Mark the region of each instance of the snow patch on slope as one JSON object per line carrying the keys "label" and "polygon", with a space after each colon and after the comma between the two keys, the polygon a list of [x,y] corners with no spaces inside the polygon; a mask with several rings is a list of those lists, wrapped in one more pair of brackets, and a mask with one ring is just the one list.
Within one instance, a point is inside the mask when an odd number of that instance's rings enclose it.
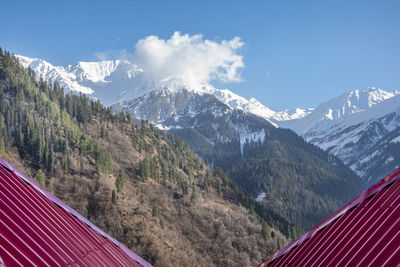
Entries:
{"label": "snow patch on slope", "polygon": [[262,129],[258,131],[251,131],[247,126],[243,125],[232,125],[235,130],[239,135],[240,146],[240,150],[243,157],[244,153],[244,145],[247,143],[254,143],[259,142],[263,143],[265,138],[266,133],[264,129]]}
{"label": "snow patch on slope", "polygon": [[255,201],[258,202],[262,201],[266,196],[266,193],[265,192],[261,192],[256,198]]}
{"label": "snow patch on slope", "polygon": [[400,143],[400,136],[399,136],[395,138],[390,141],[390,143]]}

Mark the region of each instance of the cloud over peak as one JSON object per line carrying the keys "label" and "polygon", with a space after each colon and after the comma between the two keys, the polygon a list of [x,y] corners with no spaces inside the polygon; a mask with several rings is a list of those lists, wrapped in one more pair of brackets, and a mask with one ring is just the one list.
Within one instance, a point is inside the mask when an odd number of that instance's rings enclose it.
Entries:
{"label": "cloud over peak", "polygon": [[219,42],[204,39],[202,34],[191,35],[175,32],[169,39],[165,40],[155,36],[149,36],[137,42],[135,46],[134,62],[143,69],[148,79],[157,80],[161,80],[167,78],[190,78],[202,82],[207,82],[211,80],[217,80],[223,82],[238,82],[242,81],[239,70],[244,67],[243,56],[237,54],[237,50],[241,48],[244,44],[238,36],[230,40],[223,40]]}

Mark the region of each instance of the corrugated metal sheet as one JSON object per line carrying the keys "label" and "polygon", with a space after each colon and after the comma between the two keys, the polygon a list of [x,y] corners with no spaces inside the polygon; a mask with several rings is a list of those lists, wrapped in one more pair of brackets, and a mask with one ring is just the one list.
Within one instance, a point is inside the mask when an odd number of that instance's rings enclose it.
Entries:
{"label": "corrugated metal sheet", "polygon": [[312,229],[265,261],[260,266],[376,266],[400,266],[400,168],[399,168],[344,206]]}
{"label": "corrugated metal sheet", "polygon": [[52,195],[20,171],[9,164],[0,157],[0,265],[11,266],[39,266],[48,265],[52,266],[61,265],[98,266],[151,266],[147,262],[110,236],[102,231],[67,205]]}

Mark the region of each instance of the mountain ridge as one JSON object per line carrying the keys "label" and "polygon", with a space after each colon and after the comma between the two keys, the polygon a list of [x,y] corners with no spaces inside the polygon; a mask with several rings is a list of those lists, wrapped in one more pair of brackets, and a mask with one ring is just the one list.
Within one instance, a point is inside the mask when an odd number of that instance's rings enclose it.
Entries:
{"label": "mountain ridge", "polygon": [[[356,89],[343,94],[330,100],[323,102],[315,108],[296,108],[279,111],[272,110],[254,98],[246,99],[227,89],[216,89],[211,84],[198,81],[192,77],[168,77],[159,81],[146,80],[140,67],[128,60],[108,60],[88,62],[79,62],[74,65],[62,66],[54,66],[45,60],[19,55],[15,55],[20,62],[25,68],[29,67],[36,72],[38,78],[42,75],[46,79],[58,82],[69,90],[76,92],[81,92],[99,100],[107,106],[140,97],[152,90],[161,90],[167,88],[172,91],[182,88],[213,95],[233,109],[239,109],[260,116],[277,126],[294,130],[300,135],[304,135],[321,122],[325,122],[324,129],[357,113],[362,113],[377,104],[400,94],[400,91],[388,92],[375,87],[368,87],[362,90]],[[96,96],[96,86],[102,87],[106,84],[117,84],[107,90],[114,90],[111,96]],[[123,83],[124,78],[129,82]],[[366,116],[363,120],[369,120]],[[101,87],[101,91],[106,90]],[[299,123],[304,121],[308,123]]]}

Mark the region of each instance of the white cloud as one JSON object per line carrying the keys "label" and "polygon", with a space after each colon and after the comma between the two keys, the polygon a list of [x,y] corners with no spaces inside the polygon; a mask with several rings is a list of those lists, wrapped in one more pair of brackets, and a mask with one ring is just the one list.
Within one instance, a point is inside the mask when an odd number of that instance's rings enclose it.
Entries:
{"label": "white cloud", "polygon": [[211,80],[216,80],[224,82],[238,82],[242,81],[239,70],[244,67],[243,56],[237,54],[237,50],[245,44],[237,36],[231,40],[223,40],[219,42],[204,39],[202,34],[191,35],[175,32],[169,39],[165,40],[155,36],[149,36],[137,42],[135,46],[134,62],[142,68],[148,79],[157,80],[168,78],[183,78],[188,77],[203,82],[207,82]]}

